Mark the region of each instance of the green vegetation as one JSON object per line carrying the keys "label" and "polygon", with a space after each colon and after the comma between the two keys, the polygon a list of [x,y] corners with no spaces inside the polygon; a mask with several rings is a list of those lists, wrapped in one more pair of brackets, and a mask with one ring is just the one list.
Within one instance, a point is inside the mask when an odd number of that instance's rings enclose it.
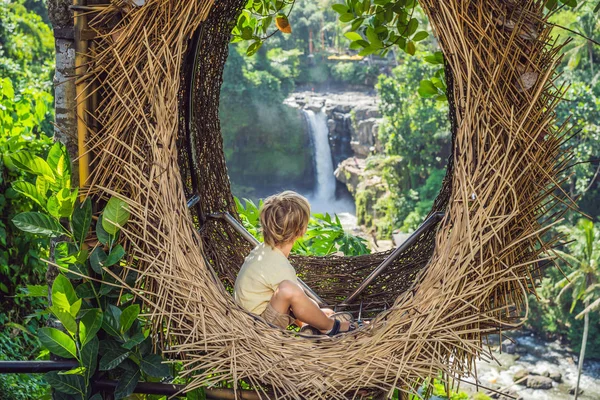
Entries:
{"label": "green vegetation", "polygon": [[[370,253],[365,240],[359,237],[349,234],[345,232],[337,215],[332,218],[329,214],[313,214],[310,219],[307,231],[303,238],[297,240],[292,250],[292,254],[325,256],[339,252],[345,255],[352,256]],[[259,218],[262,201],[260,199],[258,207],[252,200],[244,199],[244,205],[235,197],[238,212],[244,226],[253,236],[262,241]]]}
{"label": "green vegetation", "polygon": [[[138,380],[153,380],[166,376],[179,383],[178,364],[168,368],[151,349],[147,322],[140,314],[142,305],[129,294],[118,295],[111,272],[119,275],[126,260],[125,249],[118,243],[119,227],[127,223],[126,206],[115,197],[108,201],[94,226],[90,201],[79,204],[77,188],[70,187],[70,163],[62,145],[52,145],[52,82],[54,43],[51,29],[42,16],[45,6],[41,0],[0,1],[0,212],[0,360],[48,358],[49,352],[77,360],[81,367],[67,374],[29,375],[0,375],[0,398],[15,399],[43,398],[48,395],[47,381],[66,398],[90,396],[89,379],[97,367],[104,376],[121,379],[117,397],[125,397]],[[256,197],[248,182],[267,188],[289,187],[290,182],[309,188],[312,183],[312,170],[307,137],[293,133],[304,132],[300,115],[281,103],[296,87],[311,89],[329,85],[378,90],[383,121],[378,136],[384,151],[367,159],[367,175],[381,177],[380,185],[366,187],[356,195],[358,221],[386,236],[394,229],[412,230],[423,220],[440,188],[450,147],[442,56],[433,44],[426,20],[413,0],[306,0],[250,1],[236,22],[221,95],[221,120],[230,176],[238,195]],[[600,358],[600,318],[598,314],[598,255],[600,203],[600,48],[591,41],[574,34],[562,66],[564,81],[570,83],[566,99],[557,109],[557,118],[581,131],[565,144],[575,151],[567,189],[592,221],[576,222],[580,216],[570,211],[563,226],[556,229],[574,241],[561,247],[564,275],[556,268],[547,269],[538,292],[541,301],[531,301],[530,327],[543,337],[563,339],[576,352],[588,337],[586,358]],[[306,237],[292,249],[297,254],[367,254],[364,240],[345,233],[337,216],[313,215]],[[560,8],[552,21],[600,42],[600,22],[593,3],[547,1],[548,9]],[[386,75],[373,61],[329,60],[329,55],[377,54],[398,65]],[[45,273],[50,237],[55,237],[55,259],[61,271],[51,288],[49,308]],[[249,201],[237,205],[246,227],[259,237],[257,205]],[[459,400],[465,393],[446,393],[440,382],[433,382],[433,394]],[[83,243],[90,229],[96,233],[99,243]],[[81,278],[82,274],[104,280],[102,284]],[[64,331],[49,325],[49,319],[60,322]],[[291,25],[291,36],[277,31]],[[187,397],[202,398],[201,389]],[[472,398],[484,400],[488,397],[479,393]],[[129,282],[135,278],[133,274],[123,277]]]}
{"label": "green vegetation", "polygon": [[[12,164],[30,178],[13,182],[11,187],[21,195],[34,201],[39,211],[20,212],[11,221],[21,231],[47,238],[54,238],[54,260],[61,273],[53,281],[51,293],[51,305],[48,310],[60,323],[61,329],[46,327],[38,329],[37,335],[42,345],[56,356],[78,360],[79,367],[67,372],[48,372],[43,378],[66,399],[102,399],[101,395],[92,393],[91,378],[98,370],[103,376],[119,380],[113,396],[118,399],[130,396],[138,381],[171,376],[171,370],[159,354],[153,352],[150,331],[145,318],[140,317],[141,305],[131,294],[122,292],[115,277],[119,276],[130,286],[136,279],[136,273],[123,274],[122,264],[125,260],[125,250],[118,242],[121,227],[125,226],[130,216],[127,204],[115,197],[110,198],[95,225],[96,243],[86,242],[93,221],[92,204],[89,198],[80,204],[77,198],[78,188],[71,188],[71,163],[63,144],[54,143],[45,160],[27,151],[14,152],[10,157]],[[30,290],[28,296],[47,298],[47,290]]]}
{"label": "green vegetation", "polygon": [[[0,220],[0,360],[24,360],[37,358],[40,353],[40,346],[36,333],[47,319],[47,315],[35,311],[46,306],[46,299],[25,296],[32,290],[45,282],[46,264],[40,260],[48,257],[48,242],[32,234],[20,231],[11,221],[17,214],[34,210],[37,206],[33,199],[20,196],[11,183],[23,179],[24,175],[11,161],[9,154],[22,150],[38,155],[45,156],[51,143],[53,113],[52,109],[51,74],[53,69],[54,41],[50,27],[31,8],[45,7],[42,2],[17,0],[8,2],[0,0],[0,211],[4,217]],[[0,375],[0,398],[15,400],[41,398],[47,390],[41,376],[21,374],[17,375]]]}

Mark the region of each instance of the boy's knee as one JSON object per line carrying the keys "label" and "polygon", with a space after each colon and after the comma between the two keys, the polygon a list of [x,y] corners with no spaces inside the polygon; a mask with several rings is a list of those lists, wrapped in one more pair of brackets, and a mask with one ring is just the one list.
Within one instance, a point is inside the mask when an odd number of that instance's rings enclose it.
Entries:
{"label": "boy's knee", "polygon": [[290,299],[299,294],[303,291],[298,285],[293,282],[288,280],[283,280],[279,285],[277,289],[275,294],[284,298]]}

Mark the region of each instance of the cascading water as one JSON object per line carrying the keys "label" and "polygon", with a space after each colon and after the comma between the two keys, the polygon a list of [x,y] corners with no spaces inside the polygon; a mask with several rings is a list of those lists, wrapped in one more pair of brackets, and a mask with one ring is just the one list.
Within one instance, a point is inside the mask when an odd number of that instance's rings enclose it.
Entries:
{"label": "cascading water", "polygon": [[307,120],[309,133],[313,144],[317,183],[315,192],[309,198],[313,213],[324,213],[337,214],[344,228],[350,231],[354,231],[357,227],[356,222],[354,202],[351,198],[336,199],[336,179],[334,173],[334,168],[329,141],[329,132],[326,114],[321,110],[317,113],[311,110],[302,110]]}
{"label": "cascading water", "polygon": [[309,132],[314,146],[314,150],[316,169],[317,186],[314,196],[314,200],[319,203],[326,203],[335,200],[336,178],[335,180],[334,171],[329,142],[329,133],[327,123],[327,117],[322,110],[317,113],[311,110],[303,110],[307,120]]}

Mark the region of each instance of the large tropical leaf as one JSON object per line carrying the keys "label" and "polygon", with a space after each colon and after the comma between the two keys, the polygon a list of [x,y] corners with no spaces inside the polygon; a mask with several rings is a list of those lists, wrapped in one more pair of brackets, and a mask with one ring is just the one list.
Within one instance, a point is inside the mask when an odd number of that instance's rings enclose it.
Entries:
{"label": "large tropical leaf", "polygon": [[36,187],[32,184],[28,182],[24,181],[16,181],[18,182],[13,182],[12,186],[14,190],[29,198],[33,200],[40,206],[43,208],[45,208],[46,199],[41,195],[40,195]]}
{"label": "large tropical leaf", "polygon": [[71,223],[73,234],[74,240],[81,246],[86,238],[91,226],[92,218],[92,208],[91,201],[88,197],[82,204],[77,204],[74,209],[72,216]]}
{"label": "large tropical leaf", "polygon": [[53,171],[46,161],[39,157],[27,151],[20,151],[13,154],[10,157],[15,166],[24,171],[39,176],[43,176],[49,183],[55,183],[56,181]]}
{"label": "large tropical leaf", "polygon": [[72,338],[71,338],[65,333],[53,328],[40,328],[38,336],[41,343],[52,353],[65,358],[77,358],[77,354],[76,345]]}
{"label": "large tropical leaf", "polygon": [[108,202],[103,213],[102,226],[107,233],[114,235],[119,231],[120,227],[124,226],[130,217],[129,207],[127,203],[113,196]]}
{"label": "large tropical leaf", "polygon": [[24,212],[15,216],[12,220],[16,227],[23,231],[35,234],[37,234],[49,237],[58,237],[66,234],[66,232],[57,220],[47,215],[36,212]]}
{"label": "large tropical leaf", "polygon": [[77,398],[83,398],[86,390],[84,379],[81,375],[65,374],[61,374],[57,371],[53,371],[45,374],[45,380],[55,389],[60,392],[73,395],[77,395]]}
{"label": "large tropical leaf", "polygon": [[84,346],[94,338],[95,338],[97,333],[100,329],[102,325],[103,315],[102,311],[99,309],[89,309],[83,316],[80,321],[79,326],[79,336],[82,346]]}

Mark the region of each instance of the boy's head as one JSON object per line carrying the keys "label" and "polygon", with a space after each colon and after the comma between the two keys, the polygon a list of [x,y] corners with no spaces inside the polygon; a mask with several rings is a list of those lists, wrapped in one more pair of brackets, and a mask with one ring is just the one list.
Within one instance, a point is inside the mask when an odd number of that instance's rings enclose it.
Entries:
{"label": "boy's head", "polygon": [[284,191],[284,192],[270,196],[265,200],[261,209],[260,218],[264,239],[264,242],[272,247],[293,241],[304,234],[307,228],[310,217],[310,205],[306,198],[293,191]]}

